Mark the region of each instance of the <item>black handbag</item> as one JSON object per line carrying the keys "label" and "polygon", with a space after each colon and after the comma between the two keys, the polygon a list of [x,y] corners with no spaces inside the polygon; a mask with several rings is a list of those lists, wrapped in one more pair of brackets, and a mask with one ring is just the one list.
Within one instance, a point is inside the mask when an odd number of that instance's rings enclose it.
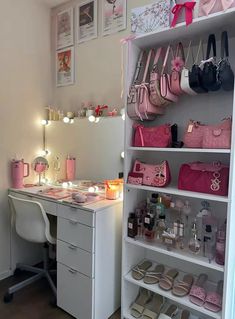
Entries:
{"label": "black handbag", "polygon": [[202,48],[202,41],[200,40],[197,53],[196,58],[193,65],[191,70],[189,73],[189,84],[191,89],[197,93],[205,93],[209,91],[203,86],[202,79],[202,71],[198,64],[198,60],[199,54]]}
{"label": "black handbag", "polygon": [[209,91],[216,91],[220,89],[221,85],[220,80],[219,82],[217,74],[216,55],[216,43],[215,36],[214,34],[210,34],[208,38],[207,49],[206,60],[210,60],[210,55],[211,49],[212,47],[213,53],[213,61],[209,61],[205,62],[202,73],[202,83],[203,87],[207,89]]}
{"label": "black handbag", "polygon": [[223,31],[221,35],[221,59],[218,66],[218,79],[221,84],[221,88],[226,91],[230,91],[234,89],[234,74],[232,70],[228,59],[229,57],[228,38],[228,36],[227,31]]}

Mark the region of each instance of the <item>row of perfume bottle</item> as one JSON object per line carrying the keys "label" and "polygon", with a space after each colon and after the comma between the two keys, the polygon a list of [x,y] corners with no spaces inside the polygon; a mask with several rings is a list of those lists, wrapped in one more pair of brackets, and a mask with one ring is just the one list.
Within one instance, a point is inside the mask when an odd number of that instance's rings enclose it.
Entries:
{"label": "row of perfume bottle", "polygon": [[225,256],[226,234],[226,221],[219,226],[219,222],[216,217],[212,214],[209,203],[206,200],[201,203],[202,207],[195,215],[189,201],[184,202],[180,199],[172,200],[168,195],[160,196],[154,192],[149,199],[140,203],[133,212],[129,214],[127,226],[128,237],[135,238],[141,238],[149,242],[165,245],[168,250],[176,249],[189,251],[192,253],[207,257],[210,263],[214,258],[217,264],[224,265]]}

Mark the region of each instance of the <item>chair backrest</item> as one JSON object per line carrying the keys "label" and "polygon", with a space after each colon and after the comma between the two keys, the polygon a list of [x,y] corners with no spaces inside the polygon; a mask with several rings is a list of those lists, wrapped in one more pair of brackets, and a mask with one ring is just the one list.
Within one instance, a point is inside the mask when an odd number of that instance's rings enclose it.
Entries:
{"label": "chair backrest", "polygon": [[24,239],[31,242],[42,243],[48,242],[55,243],[55,239],[51,236],[50,231],[50,223],[48,219],[47,215],[42,206],[39,202],[18,198],[12,195],[8,195],[11,209],[12,210],[13,218],[17,234]]}

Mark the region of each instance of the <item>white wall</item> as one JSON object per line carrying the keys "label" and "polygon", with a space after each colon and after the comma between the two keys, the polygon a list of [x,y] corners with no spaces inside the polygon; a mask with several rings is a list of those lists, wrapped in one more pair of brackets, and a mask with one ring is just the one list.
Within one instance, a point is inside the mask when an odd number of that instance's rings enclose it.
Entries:
{"label": "white wall", "polygon": [[[43,115],[43,107],[50,103],[51,90],[50,51],[50,10],[42,1],[34,0],[1,0],[0,21],[0,49],[1,62],[0,79],[0,169],[1,173],[0,184],[0,279],[7,275],[10,267],[10,229],[9,214],[7,202],[7,190],[10,185],[9,172],[9,161],[17,154],[29,162],[35,157],[37,150],[41,148],[42,140],[42,129],[38,122]],[[25,182],[32,180],[33,176]]]}
{"label": "white wall", "polygon": [[[104,37],[101,36],[101,0],[97,0],[99,12],[98,17],[99,24],[98,29],[98,38],[79,45],[76,42],[76,31],[75,34],[75,42],[76,80],[76,84],[72,86],[56,88],[54,83],[54,104],[59,107],[65,110],[72,110],[76,111],[80,106],[82,101],[92,101],[98,104],[105,103],[111,106],[120,108],[124,105],[121,99],[121,52],[120,39],[124,37],[130,33],[130,10],[131,8],[140,6],[154,2],[153,0],[127,0],[127,21],[128,27],[125,31],[112,35]],[[72,5],[74,7],[84,0],[73,0],[52,10],[52,48],[53,70],[53,78],[55,81],[55,35],[56,13]],[[77,21],[75,13],[75,27]]]}

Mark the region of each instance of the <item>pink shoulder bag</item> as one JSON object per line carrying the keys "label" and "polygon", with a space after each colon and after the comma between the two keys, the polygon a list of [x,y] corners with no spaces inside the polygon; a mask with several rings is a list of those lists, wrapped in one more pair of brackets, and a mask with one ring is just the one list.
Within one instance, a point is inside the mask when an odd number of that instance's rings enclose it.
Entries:
{"label": "pink shoulder bag", "polygon": [[154,59],[152,70],[150,74],[150,99],[153,104],[159,106],[167,106],[170,102],[161,96],[160,87],[160,76],[158,66],[158,62],[163,50],[162,48],[158,48]]}
{"label": "pink shoulder bag", "polygon": [[178,96],[174,94],[171,90],[170,83],[171,83],[169,74],[165,73],[165,70],[168,59],[170,48],[170,44],[167,49],[163,65],[161,74],[160,83],[160,88],[161,96],[171,102],[177,102],[178,100]]}
{"label": "pink shoulder bag", "polygon": [[158,114],[162,114],[164,113],[164,109],[159,106],[154,105],[150,100],[149,83],[146,82],[148,72],[150,63],[151,57],[154,51],[155,50],[151,49],[148,54],[147,60],[144,73],[143,79],[141,84],[136,86],[138,90],[138,109],[142,120],[153,120]]}
{"label": "pink shoulder bag", "polygon": [[182,89],[180,84],[181,82],[181,71],[185,64],[185,59],[183,46],[181,42],[179,42],[177,46],[176,53],[171,63],[172,70],[170,80],[171,78],[171,82],[170,85],[172,93],[173,93],[176,95],[180,95],[184,93]]}
{"label": "pink shoulder bag", "polygon": [[199,17],[203,16],[207,16],[210,14],[222,11],[224,11],[230,8],[235,7],[235,0],[200,0],[199,3],[199,14],[198,12]]}
{"label": "pink shoulder bag", "polygon": [[153,127],[146,127],[142,125],[138,124],[134,124],[133,127],[134,131],[134,135],[133,146],[136,147],[159,147],[161,148],[170,147],[172,143],[172,139],[171,126],[170,124],[166,124]]}

